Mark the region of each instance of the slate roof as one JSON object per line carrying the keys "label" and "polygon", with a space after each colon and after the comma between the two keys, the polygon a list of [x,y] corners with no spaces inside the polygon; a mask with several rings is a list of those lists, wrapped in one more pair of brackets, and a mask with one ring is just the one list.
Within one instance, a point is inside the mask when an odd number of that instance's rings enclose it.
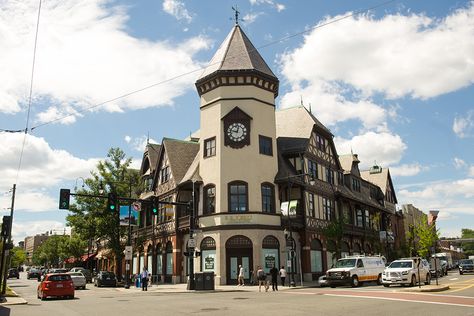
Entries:
{"label": "slate roof", "polygon": [[169,165],[176,184],[180,183],[183,178],[184,177],[199,151],[199,143],[174,139],[164,138],[163,141],[163,145],[169,160]]}
{"label": "slate roof", "polygon": [[154,173],[157,166],[159,155],[161,149],[161,145],[159,144],[152,144],[148,143],[143,156],[140,172],[143,176],[146,170],[144,170],[145,164],[145,159],[148,159],[150,171],[150,175]]}
{"label": "slate roof", "polygon": [[[380,173],[370,173],[370,170],[362,171],[360,172],[361,176],[363,179],[376,185],[381,188],[382,191],[385,195],[386,189],[387,191],[387,186],[390,186],[391,176],[388,168],[380,168],[382,169]],[[394,195],[396,200],[396,198],[394,189],[392,186],[392,192]]]}
{"label": "slate roof", "polygon": [[183,184],[188,181],[202,182],[202,179],[199,173],[200,151],[198,151],[193,161],[185,174],[179,184]]}
{"label": "slate roof", "polygon": [[216,72],[225,71],[239,71],[248,70],[260,72],[277,80],[277,78],[271,70],[257,50],[246,35],[242,30],[239,25],[235,25],[217,51],[211,60],[208,67],[203,72],[198,79],[198,81]]}
{"label": "slate roof", "polygon": [[310,138],[313,129],[313,125],[318,126],[321,130],[325,131],[328,135],[333,136],[329,129],[328,129],[310,112],[303,106],[298,106],[279,110],[275,112],[276,120],[276,137],[285,137]]}

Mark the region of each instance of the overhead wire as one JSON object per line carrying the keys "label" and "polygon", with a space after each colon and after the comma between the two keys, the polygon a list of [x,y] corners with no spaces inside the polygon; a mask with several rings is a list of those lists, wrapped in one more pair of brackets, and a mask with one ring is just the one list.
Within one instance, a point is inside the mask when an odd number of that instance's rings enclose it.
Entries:
{"label": "overhead wire", "polygon": [[[217,62],[208,64],[206,67],[202,67],[177,75],[156,83],[143,87],[139,89],[130,91],[121,95],[76,111],[76,113],[68,114],[46,122],[33,126],[30,130],[32,131],[36,129],[68,118],[77,115],[77,113],[83,113],[92,109],[99,107],[108,103],[116,101],[152,88],[161,85],[168,83],[180,78],[190,75],[199,71],[203,71],[207,68],[220,63],[222,61],[217,61]],[[343,16],[309,28],[303,31],[292,34],[260,46],[254,49],[249,51],[249,53],[283,42],[290,39],[323,27],[333,24],[361,13],[367,12],[400,0],[388,0],[370,7],[358,10]],[[233,56],[228,56],[228,59],[238,58],[240,54]],[[26,134],[28,132],[28,128],[25,131]]]}
{"label": "overhead wire", "polygon": [[21,169],[22,161],[23,156],[27,138],[29,124],[31,109],[32,99],[33,87],[35,67],[37,45],[39,29],[40,16],[42,3],[42,0],[39,0],[39,4],[38,11],[36,28],[34,45],[33,54],[33,58],[31,71],[31,75],[29,93],[28,105],[27,112],[26,125],[24,130],[24,134],[19,161],[15,183],[19,182],[18,181],[19,175]]}

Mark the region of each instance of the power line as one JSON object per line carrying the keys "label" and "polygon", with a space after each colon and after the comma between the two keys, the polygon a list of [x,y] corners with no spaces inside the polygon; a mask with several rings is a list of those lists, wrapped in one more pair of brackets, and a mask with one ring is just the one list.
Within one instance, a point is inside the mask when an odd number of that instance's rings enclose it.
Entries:
{"label": "power line", "polygon": [[33,55],[30,84],[27,115],[26,121],[26,125],[24,130],[24,134],[19,161],[16,178],[16,182],[18,182],[19,175],[21,168],[22,160],[28,132],[29,121],[30,117],[31,109],[32,96],[34,77],[35,66],[36,56],[37,45],[39,26],[42,1],[43,0],[39,0],[39,3],[37,20],[35,36]]}
{"label": "power line", "polygon": [[[131,91],[113,98],[80,110],[76,110],[76,113],[63,116],[37,125],[31,128],[31,132],[37,128],[45,126],[65,119],[74,116],[78,113],[83,113],[85,112],[103,105],[129,96],[149,89],[175,80],[206,69],[207,68],[220,63],[222,61],[217,61],[216,63],[209,64],[205,67],[198,68],[161,81],[139,89]],[[292,34],[258,47],[248,52],[251,52],[274,45],[309,32],[333,24],[361,13],[367,12],[400,0],[389,0],[367,8],[355,11],[351,13],[325,23],[313,26],[303,31]],[[229,56],[228,59],[238,58],[241,54],[233,56]],[[26,134],[28,127],[25,131]]]}

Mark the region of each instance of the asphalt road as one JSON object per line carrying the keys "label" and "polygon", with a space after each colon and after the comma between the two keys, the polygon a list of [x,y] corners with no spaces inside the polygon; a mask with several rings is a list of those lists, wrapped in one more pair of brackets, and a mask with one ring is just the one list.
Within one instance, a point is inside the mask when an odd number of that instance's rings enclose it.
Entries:
{"label": "asphalt road", "polygon": [[333,289],[327,288],[307,288],[273,292],[240,291],[236,292],[212,292],[174,293],[130,291],[112,288],[96,288],[89,284],[87,290],[77,290],[75,300],[52,300],[42,301],[36,298],[37,281],[24,278],[9,281],[9,285],[18,293],[28,301],[28,305],[4,306],[0,308],[0,315],[29,315],[97,315],[104,316],[127,315],[234,315],[242,316],[259,315],[389,315],[424,315],[437,316],[474,315],[474,275],[465,275],[461,276],[456,273],[451,274],[439,280],[444,284],[450,283],[452,290],[446,292],[429,294],[400,292],[396,286],[387,289],[380,286],[368,285],[354,289],[347,287]]}

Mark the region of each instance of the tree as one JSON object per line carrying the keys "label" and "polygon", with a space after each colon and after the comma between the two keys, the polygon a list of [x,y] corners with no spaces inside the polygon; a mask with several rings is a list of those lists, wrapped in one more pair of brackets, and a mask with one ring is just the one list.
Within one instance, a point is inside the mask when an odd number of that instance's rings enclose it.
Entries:
{"label": "tree", "polygon": [[334,250],[333,259],[337,259],[341,258],[341,250],[342,240],[344,233],[344,226],[345,222],[343,218],[339,217],[335,221],[331,221],[326,227],[322,229],[323,234],[327,237],[328,240],[330,240],[334,241],[335,248]]}
{"label": "tree", "polygon": [[[474,242],[463,242],[462,245],[463,251],[464,249],[464,254],[468,256],[473,255],[474,255]],[[469,229],[465,228],[463,229],[462,230],[462,238],[474,238],[474,231],[473,229]]]}
{"label": "tree", "polygon": [[[113,212],[106,210],[106,199],[102,199],[93,197],[82,197],[76,196],[75,201],[70,207],[70,213],[66,218],[68,225],[72,227],[77,235],[84,240],[95,239],[99,239],[105,242],[105,246],[112,250],[116,260],[117,276],[121,278],[121,262],[127,234],[127,228],[119,226],[119,208]],[[107,157],[104,161],[100,161],[97,165],[97,170],[91,171],[91,177],[84,180],[86,188],[77,191],[77,193],[93,195],[100,195],[100,189],[104,189],[103,196],[107,196],[107,193],[111,192],[115,193],[118,197],[129,197],[130,193],[132,198],[136,198],[141,192],[140,179],[138,171],[129,169],[132,159],[126,157],[123,151],[119,148],[111,148],[108,152]]]}
{"label": "tree", "polygon": [[26,253],[22,248],[18,247],[14,247],[11,251],[12,256],[11,257],[11,262],[10,267],[17,267],[21,265],[25,262],[26,258]]}
{"label": "tree", "polygon": [[[418,254],[419,256],[427,258],[430,254],[430,248],[435,246],[436,243],[439,238],[439,230],[436,230],[433,225],[429,225],[425,217],[409,229],[411,230],[407,234],[413,245],[410,245],[410,249],[414,252]],[[416,243],[416,249],[414,248]]]}

